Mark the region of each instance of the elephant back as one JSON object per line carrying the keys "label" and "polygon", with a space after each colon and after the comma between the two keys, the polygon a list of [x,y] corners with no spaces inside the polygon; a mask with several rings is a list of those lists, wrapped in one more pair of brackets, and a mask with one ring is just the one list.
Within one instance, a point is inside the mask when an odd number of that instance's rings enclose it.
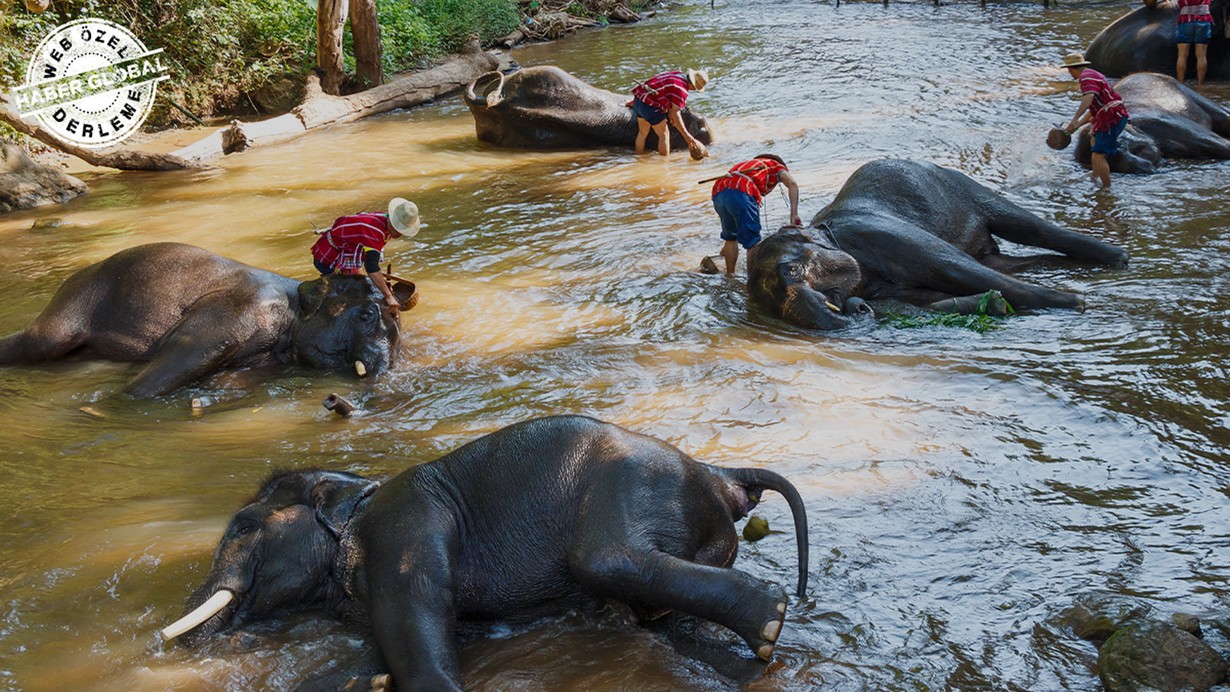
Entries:
{"label": "elephant back", "polygon": [[[1176,51],[1174,41],[1179,10],[1176,0],[1160,0],[1151,7],[1142,6],[1127,13],[1108,26],[1095,37],[1085,54],[1095,69],[1111,77],[1123,77],[1134,72],[1159,72],[1170,75],[1175,69]],[[1211,6],[1214,19],[1213,37],[1208,50],[1209,68],[1208,77],[1216,79],[1230,79],[1230,43],[1225,32],[1228,0],[1213,0]]]}

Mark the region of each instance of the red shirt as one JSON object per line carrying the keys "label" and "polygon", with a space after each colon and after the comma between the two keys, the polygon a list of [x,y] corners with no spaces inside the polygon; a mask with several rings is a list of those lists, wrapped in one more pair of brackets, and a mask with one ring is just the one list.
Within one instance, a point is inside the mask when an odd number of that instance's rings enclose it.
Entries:
{"label": "red shirt", "polygon": [[633,96],[650,106],[664,112],[668,111],[672,107],[685,108],[689,93],[689,83],[685,74],[678,71],[672,71],[659,74],[636,86],[633,90]]}
{"label": "red shirt", "polygon": [[1180,24],[1199,21],[1212,23],[1214,21],[1210,8],[1210,0],[1178,0],[1180,11],[1178,22]]}
{"label": "red shirt", "polygon": [[1128,111],[1124,105],[1121,97],[1112,87],[1104,75],[1090,68],[1085,68],[1079,77],[1080,90],[1082,94],[1093,93],[1094,98],[1090,108],[1092,115],[1092,128],[1094,132],[1107,132],[1122,119],[1128,117]]}
{"label": "red shirt", "polygon": [[770,159],[753,159],[733,165],[726,175],[715,182],[712,191],[712,196],[729,189],[736,189],[751,195],[759,204],[764,196],[770,193],[780,181],[781,172],[788,170],[785,165]]}
{"label": "red shirt", "polygon": [[368,212],[341,217],[335,220],[331,228],[320,236],[311,248],[312,257],[322,264],[343,271],[355,271],[363,266],[363,255],[368,250],[382,251],[387,241],[388,233],[387,215],[382,213],[372,213]]}

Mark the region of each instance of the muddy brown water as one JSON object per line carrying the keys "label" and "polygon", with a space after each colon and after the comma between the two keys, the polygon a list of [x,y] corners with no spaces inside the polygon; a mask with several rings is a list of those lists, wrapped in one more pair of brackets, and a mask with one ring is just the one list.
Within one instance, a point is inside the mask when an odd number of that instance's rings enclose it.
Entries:
{"label": "muddy brown water", "polygon": [[[774,662],[754,689],[1094,688],[1094,649],[1056,625],[1055,615],[1083,594],[1106,591],[1146,599],[1163,611],[1222,612],[1227,608],[1227,371],[1230,164],[1171,163],[1155,177],[1116,177],[1113,192],[1099,197],[1070,157],[1044,147],[1046,129],[1069,118],[1077,100],[1068,77],[1050,66],[1131,5],[1037,6],[826,5],[802,0],[768,3],[684,3],[650,21],[514,51],[522,64],[556,63],[601,86],[621,90],[660,67],[698,64],[711,70],[711,88],[694,99],[719,134],[710,161],[641,159],[616,151],[535,153],[480,146],[459,97],[227,159],[208,171],[160,174],[84,173],[93,192],[70,204],[0,218],[0,333],[23,327],[72,271],[135,243],[176,239],[295,276],[309,277],[310,225],[402,195],[416,199],[428,224],[413,242],[390,247],[397,272],[418,281],[423,300],[409,315],[403,365],[374,383],[301,371],[227,376],[163,401],[131,402],[117,395],[136,367],[95,361],[0,369],[0,508],[0,686],[24,689],[274,689],[355,663],[360,644],[351,632],[321,619],[297,617],[191,652],[156,641],[204,573],[224,523],[273,468],[312,466],[384,475],[433,458],[485,432],[536,415],[583,412],[668,440],[705,462],[771,467],[794,480],[807,502],[812,535],[809,597],[792,605]],[[1019,315],[996,333],[869,326],[825,337],[792,330],[750,312],[740,283],[691,272],[701,255],[718,249],[716,220],[700,180],[765,149],[784,155],[801,183],[803,217],[815,215],[856,167],[878,156],[912,157],[955,167],[1051,219],[1129,248],[1133,262],[1124,270],[1054,267],[1031,271],[1031,280],[1086,293],[1088,311]],[[678,653],[668,639],[610,612],[491,627],[464,650],[465,680],[475,689],[728,688],[737,684],[710,664]],[[761,512],[779,532],[741,550],[738,568],[790,585],[796,558],[784,501],[770,495]],[[351,397],[363,410],[353,421],[334,420],[319,404],[332,391]],[[768,202],[770,226],[786,221],[786,204],[775,194]],[[217,401],[200,416],[188,410],[193,395]],[[64,226],[31,231],[34,220],[55,216]]]}

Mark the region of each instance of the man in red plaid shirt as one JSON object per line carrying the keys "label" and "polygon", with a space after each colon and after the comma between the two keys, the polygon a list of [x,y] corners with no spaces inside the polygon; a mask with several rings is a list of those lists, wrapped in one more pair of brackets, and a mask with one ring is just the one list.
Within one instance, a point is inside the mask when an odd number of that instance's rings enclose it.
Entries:
{"label": "man in red plaid shirt", "polygon": [[705,71],[690,69],[685,73],[680,71],[663,72],[637,85],[633,90],[633,101],[629,104],[637,118],[638,131],[635,148],[637,154],[644,154],[647,137],[651,129],[657,134],[659,154],[667,156],[670,150],[670,136],[668,122],[683,136],[690,150],[699,151],[702,158],[706,153],[705,146],[688,132],[680,114],[686,104],[690,91],[702,91],[709,80]]}
{"label": "man in red plaid shirt", "polygon": [[389,238],[414,237],[419,230],[420,222],[417,206],[402,198],[395,198],[389,202],[387,213],[366,212],[340,217],[335,220],[331,228],[323,232],[311,248],[313,263],[322,276],[333,274],[359,274],[364,270],[383,296],[390,310],[399,310],[399,303],[380,270],[383,248]]}

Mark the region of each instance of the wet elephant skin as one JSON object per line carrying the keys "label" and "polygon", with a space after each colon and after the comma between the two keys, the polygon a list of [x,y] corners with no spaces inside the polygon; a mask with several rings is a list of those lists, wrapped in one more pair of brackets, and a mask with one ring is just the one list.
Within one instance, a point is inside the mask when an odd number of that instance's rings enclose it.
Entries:
{"label": "wet elephant skin", "polygon": [[[388,368],[395,360],[400,337],[399,322],[385,310],[378,291],[366,277],[338,276],[303,282],[228,259],[197,247],[175,243],[156,243],[129,248],[77,272],[65,281],[46,308],[23,330],[0,340],[0,364],[57,360],[73,354],[148,364],[126,389],[137,399],[168,394],[221,370],[273,363],[292,363],[330,369],[349,369],[359,360],[372,375]],[[398,286],[395,293],[414,289]]]}
{"label": "wet elephant skin", "polygon": [[846,327],[865,307],[861,299],[894,298],[946,311],[967,312],[977,306],[980,294],[997,289],[1016,310],[1056,307],[1080,309],[1084,303],[1078,295],[1020,281],[1004,273],[1022,262],[1001,254],[995,237],[1059,252],[1072,258],[1112,266],[1126,265],[1127,252],[1108,243],[1059,227],[1014,204],[960,172],[925,163],[902,160],[882,160],[866,164],[854,172],[832,202],[815,217],[808,228],[783,228],[754,247],[749,261],[748,286],[751,298],[775,316],[805,328],[826,330]]}
{"label": "wet elephant skin", "polygon": [[412,468],[382,483],[351,474],[323,470],[275,473],[229,523],[204,582],[187,601],[189,612],[223,589],[235,595],[228,605],[182,638],[190,646],[200,645],[217,633],[292,610],[315,609],[343,618],[371,635],[397,689],[458,689],[457,630],[459,621],[534,616],[613,599],[650,618],[674,610],[719,623],[738,634],[760,658],[768,661],[784,621],[787,597],[782,587],[731,568],[739,546],[733,523],[754,508],[767,488],[783,495],[792,509],[799,552],[798,595],[806,591],[807,527],[803,502],[789,481],[763,468],[727,469],[701,464],[666,443],[585,416],[559,416],[520,422],[473,441],[438,460]]}
{"label": "wet elephant skin", "polygon": [[[1123,77],[1136,72],[1155,72],[1171,75],[1175,74],[1177,53],[1174,41],[1178,14],[1178,4],[1172,0],[1164,0],[1153,7],[1139,7],[1127,13],[1108,26],[1093,39],[1085,55],[1095,69],[1111,77]],[[1214,18],[1213,36],[1208,49],[1208,79],[1230,79],[1230,39],[1226,39],[1225,30],[1227,2],[1223,0],[1212,0],[1211,11]],[[1195,61],[1193,57],[1189,61],[1189,78],[1195,75]]]}

